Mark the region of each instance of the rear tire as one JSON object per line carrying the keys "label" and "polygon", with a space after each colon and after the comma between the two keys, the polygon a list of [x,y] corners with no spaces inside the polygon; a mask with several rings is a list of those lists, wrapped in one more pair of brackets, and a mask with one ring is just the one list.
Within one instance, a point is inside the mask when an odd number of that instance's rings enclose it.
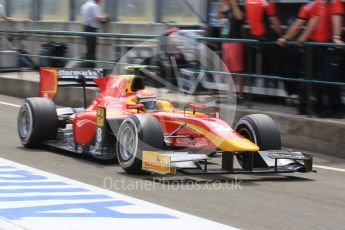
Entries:
{"label": "rear tire", "polygon": [[[266,115],[262,114],[253,114],[242,117],[238,122],[235,129],[237,133],[259,146],[260,150],[281,150],[281,139],[279,130],[276,124],[272,118]],[[250,162],[251,164],[250,153],[243,153],[236,156],[241,166],[245,169],[251,168]],[[266,167],[266,165],[262,158],[256,153],[254,153],[253,166],[255,168],[259,168]]]}
{"label": "rear tire", "polygon": [[116,152],[118,161],[121,167],[127,172],[131,174],[138,174],[143,173],[142,168],[142,152],[146,150],[147,151],[153,151],[162,150],[164,146],[164,136],[159,121],[154,117],[150,115],[131,115],[123,121],[120,127],[118,132],[117,139]]}
{"label": "rear tire", "polygon": [[43,142],[47,140],[55,139],[56,137],[58,126],[58,121],[56,109],[54,102],[46,98],[29,98],[24,101],[19,111],[17,123],[18,131],[19,136],[22,143],[25,147],[30,148],[36,147]]}

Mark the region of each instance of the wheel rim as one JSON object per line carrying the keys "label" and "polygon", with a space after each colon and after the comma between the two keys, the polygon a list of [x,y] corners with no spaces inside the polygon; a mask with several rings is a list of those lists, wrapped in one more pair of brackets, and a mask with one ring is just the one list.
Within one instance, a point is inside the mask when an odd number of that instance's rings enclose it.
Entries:
{"label": "wheel rim", "polygon": [[121,158],[125,161],[128,161],[134,157],[135,157],[137,149],[137,136],[134,129],[129,125],[126,125],[123,130],[120,139],[120,143],[119,150]]}
{"label": "wheel rim", "polygon": [[31,116],[29,110],[28,112],[28,108],[26,106],[20,111],[19,120],[19,132],[21,137],[24,138],[28,137],[29,134],[31,130],[32,122]]}

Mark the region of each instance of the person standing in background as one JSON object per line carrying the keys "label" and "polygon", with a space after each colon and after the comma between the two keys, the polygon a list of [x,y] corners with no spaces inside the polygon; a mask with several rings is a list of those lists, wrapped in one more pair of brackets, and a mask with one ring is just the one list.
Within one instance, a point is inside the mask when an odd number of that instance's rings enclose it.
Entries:
{"label": "person standing in background", "polygon": [[[245,0],[244,2],[247,22],[250,28],[249,32],[250,34],[250,38],[257,40],[261,42],[266,42],[275,41],[280,37],[282,33],[281,24],[279,19],[277,15],[276,6],[272,0]],[[281,75],[285,75],[286,69],[284,62],[285,57],[286,53],[285,49],[275,44],[259,44],[263,58],[263,73],[266,74],[278,76]]]}
{"label": "person standing in background", "polygon": [[[88,0],[88,1],[84,3],[81,7],[81,12],[82,20],[84,27],[84,32],[86,32],[93,33],[98,31],[100,21],[101,22],[107,22],[109,16],[105,15],[101,15],[101,11],[99,5],[101,1],[102,0]],[[86,42],[87,48],[86,59],[89,60],[96,60],[96,53],[97,37],[95,36],[86,36]],[[87,67],[92,68],[93,68],[97,65],[94,63],[88,62]]]}
{"label": "person standing in background", "polygon": [[[226,38],[241,39],[241,32],[244,16],[244,14],[236,0],[221,0],[218,5],[217,10],[217,18],[223,21],[224,26],[221,35]],[[232,73],[240,73],[244,71],[244,46],[242,43],[234,42],[222,42],[222,51],[223,61],[226,67],[226,69]],[[243,77],[235,76],[234,77],[235,82],[238,87],[239,93],[237,97],[237,102],[241,104],[244,100],[244,81]],[[229,83],[230,91],[232,87],[231,83]]]}
{"label": "person standing in background", "polygon": [[[278,39],[278,44],[283,45],[287,41],[294,38],[302,29],[305,23],[306,25],[303,31],[298,37],[297,40],[301,45],[306,41],[325,43],[332,42],[338,45],[344,44],[341,39],[342,25],[344,10],[342,0],[316,0],[301,7],[297,19],[283,36]],[[340,63],[344,56],[341,50],[333,47],[318,46],[314,48],[314,58],[315,56],[314,72],[315,80],[332,81],[341,81],[341,68]],[[314,85],[314,91],[316,102],[314,108],[315,115],[319,117],[326,117],[343,118],[343,108],[341,94],[341,87],[336,86]],[[299,113],[304,114],[306,111],[306,102],[305,87],[302,88],[300,95]]]}
{"label": "person standing in background", "polygon": [[295,21],[283,36],[278,39],[278,43],[282,45],[288,40],[293,39],[302,29],[305,23],[307,22],[307,25],[303,32],[300,35],[297,40],[302,44],[307,40],[317,42],[333,42],[336,44],[344,44],[341,39],[342,25],[343,16],[344,12],[343,3],[339,0],[316,0],[301,7],[299,12],[298,17]]}
{"label": "person standing in background", "polygon": [[253,38],[262,41],[272,41],[278,38],[282,33],[280,21],[278,17],[277,17],[275,4],[270,0],[245,0],[245,8],[248,25],[250,26],[250,33]]}

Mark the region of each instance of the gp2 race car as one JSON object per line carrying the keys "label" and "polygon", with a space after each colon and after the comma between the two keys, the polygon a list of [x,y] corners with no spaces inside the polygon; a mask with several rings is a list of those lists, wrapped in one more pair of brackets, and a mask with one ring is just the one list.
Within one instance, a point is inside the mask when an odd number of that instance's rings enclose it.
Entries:
{"label": "gp2 race car", "polygon": [[[281,140],[278,128],[274,121],[269,116],[262,114],[253,114],[242,117],[233,129],[224,121],[218,118],[218,114],[208,115],[202,112],[204,105],[192,103],[186,106],[184,110],[175,108],[171,102],[157,99],[155,93],[145,88],[143,78],[137,75],[103,76],[99,69],[64,69],[42,68],[40,72],[40,97],[26,99],[20,109],[18,117],[18,132],[22,143],[25,147],[30,148],[46,145],[80,154],[90,154],[99,159],[117,159],[120,165],[126,172],[138,174],[148,172],[163,174],[174,174],[178,171],[183,173],[194,174],[216,173],[221,174],[252,173],[277,173],[312,172],[313,157],[306,153],[281,150]],[[57,108],[52,100],[61,86],[98,87],[100,92],[87,108]],[[209,161],[218,159],[218,164]]]}

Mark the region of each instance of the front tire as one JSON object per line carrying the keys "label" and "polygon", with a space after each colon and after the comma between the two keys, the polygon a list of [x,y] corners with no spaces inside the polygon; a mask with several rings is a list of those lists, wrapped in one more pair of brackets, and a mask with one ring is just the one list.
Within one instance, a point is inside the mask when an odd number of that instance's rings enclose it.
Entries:
{"label": "front tire", "polygon": [[146,150],[149,151],[155,151],[163,149],[164,143],[164,136],[159,121],[154,117],[150,115],[131,115],[123,121],[119,129],[117,137],[117,143],[116,148],[117,158],[120,165],[126,172],[133,174],[138,174],[142,173],[142,152]]}
{"label": "front tire", "polygon": [[25,147],[30,148],[36,147],[43,142],[47,140],[55,139],[56,137],[58,126],[58,121],[56,109],[54,102],[46,98],[29,98],[24,101],[19,111],[17,123],[18,131],[19,136],[22,143]]}
{"label": "front tire", "polygon": [[[267,150],[281,150],[281,141],[280,132],[276,124],[272,118],[264,114],[252,114],[243,117],[239,120],[235,128],[236,132],[245,138],[256,144],[262,151]],[[246,153],[237,154],[237,159],[241,166],[245,169],[249,169],[251,166],[251,158],[250,153]],[[266,165],[262,158],[257,154],[254,153],[253,158],[253,168],[261,168],[266,167]]]}

